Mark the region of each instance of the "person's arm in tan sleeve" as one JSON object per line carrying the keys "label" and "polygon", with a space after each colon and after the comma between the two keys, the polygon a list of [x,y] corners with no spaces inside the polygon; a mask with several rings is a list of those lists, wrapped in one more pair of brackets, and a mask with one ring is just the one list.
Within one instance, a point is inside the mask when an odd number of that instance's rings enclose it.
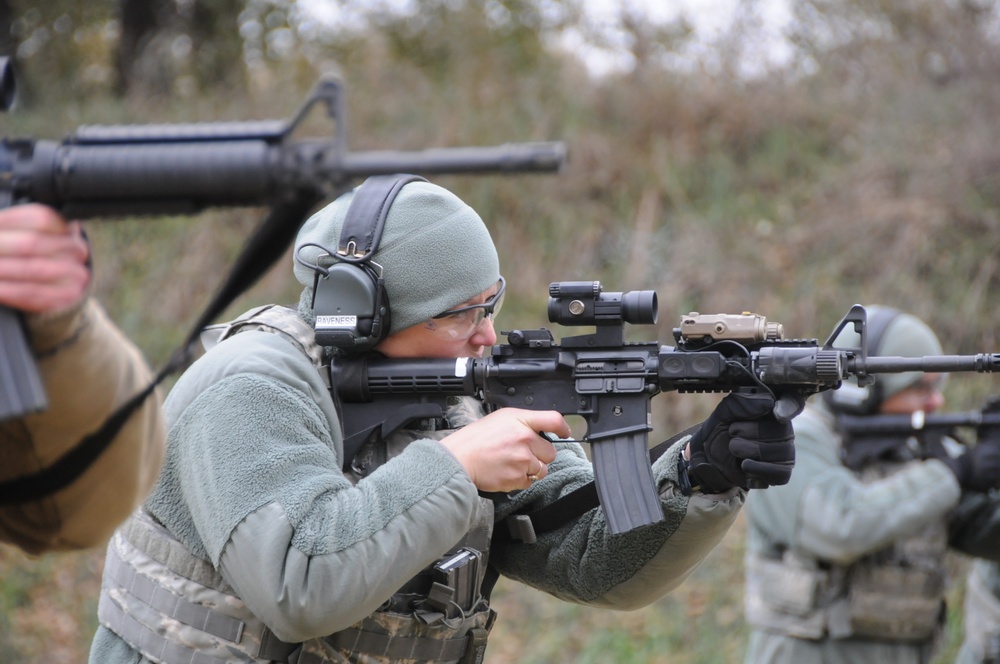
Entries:
{"label": "person's arm in tan sleeve", "polygon": [[[0,304],[24,312],[28,335],[48,398],[48,407],[44,412],[0,422],[0,482],[35,473],[51,465],[101,425],[116,408],[151,382],[152,374],[138,349],[116,328],[98,304],[86,295],[89,287],[89,249],[77,223],[66,224],[53,210],[32,204],[0,211]],[[66,487],[39,501],[0,507],[0,540],[17,545],[30,553],[83,548],[104,544],[113,530],[144,497],[156,479],[162,461],[165,433],[159,393],[144,401],[93,465]]]}

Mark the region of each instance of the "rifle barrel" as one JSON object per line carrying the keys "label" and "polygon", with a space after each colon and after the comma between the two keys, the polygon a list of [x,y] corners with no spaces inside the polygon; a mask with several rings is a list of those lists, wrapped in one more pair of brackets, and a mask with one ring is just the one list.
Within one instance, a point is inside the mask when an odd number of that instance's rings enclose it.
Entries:
{"label": "rifle barrel", "polygon": [[859,356],[849,360],[848,365],[854,372],[875,374],[882,373],[900,373],[912,371],[935,373],[963,372],[991,373],[1000,371],[1000,354],[992,353],[982,353],[973,355],[950,355],[915,357],[874,357],[870,356],[863,360]]}
{"label": "rifle barrel", "polygon": [[350,152],[344,155],[343,162],[340,167],[346,176],[361,176],[407,172],[430,174],[462,173],[467,174],[478,173],[559,171],[566,158],[565,145],[559,141],[509,144],[486,147],[435,148],[416,151],[380,151]]}

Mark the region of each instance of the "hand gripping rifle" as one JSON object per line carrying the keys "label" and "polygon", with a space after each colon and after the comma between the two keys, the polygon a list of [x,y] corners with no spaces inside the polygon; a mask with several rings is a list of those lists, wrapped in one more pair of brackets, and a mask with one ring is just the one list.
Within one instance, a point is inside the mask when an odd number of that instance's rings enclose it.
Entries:
{"label": "hand gripping rifle", "polygon": [[[776,397],[775,415],[787,419],[797,414],[808,395],[839,387],[844,379],[854,375],[862,385],[869,384],[877,373],[976,371],[1000,371],[1000,353],[967,356],[873,357],[867,354],[867,312],[861,305],[854,305],[822,347],[813,340],[784,340],[783,327],[757,314],[716,315],[688,314],[674,330],[674,347],[652,342],[627,343],[624,339],[624,323],[655,324],[657,316],[657,298],[654,290],[608,293],[596,282],[556,282],[549,286],[548,321],[566,326],[591,325],[596,332],[555,341],[548,329],[506,331],[508,344],[494,346],[490,357],[480,358],[398,360],[367,357],[335,360],[331,366],[331,385],[342,406],[346,459],[376,430],[385,436],[415,419],[441,417],[450,395],[473,395],[494,406],[556,411],[583,417],[587,424],[586,442],[590,442],[597,495],[612,533],[620,533],[664,520],[649,461],[650,398],[663,391],[698,392],[768,391]],[[848,323],[861,335],[860,348],[836,350],[831,343]]]}
{"label": "hand gripping rifle", "polygon": [[[288,121],[224,122],[167,125],[83,126],[59,142],[10,138],[0,139],[0,208],[27,202],[45,203],[69,219],[128,215],[195,214],[211,206],[269,206],[270,216],[241,256],[227,284],[195,326],[189,341],[282,254],[310,209],[320,201],[343,193],[350,181],[372,175],[402,172],[420,174],[458,174],[557,171],[566,159],[563,143],[520,143],[489,147],[443,148],[409,152],[397,151],[348,151],[343,86],[336,78],[321,79],[297,113]],[[0,421],[46,408],[45,395],[17,313],[0,306]],[[292,136],[315,107],[324,108],[336,131],[330,138],[302,139]],[[14,73],[8,58],[0,58],[0,104],[5,111],[14,101]]]}

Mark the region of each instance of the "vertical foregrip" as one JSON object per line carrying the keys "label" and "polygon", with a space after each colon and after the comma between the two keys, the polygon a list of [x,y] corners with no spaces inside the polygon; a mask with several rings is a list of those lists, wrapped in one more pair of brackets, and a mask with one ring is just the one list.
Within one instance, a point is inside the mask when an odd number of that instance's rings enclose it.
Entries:
{"label": "vertical foregrip", "polygon": [[640,527],[660,522],[664,519],[659,496],[652,473],[647,443],[647,431],[615,435],[607,438],[592,441],[592,457],[597,491],[611,534],[619,534]]}

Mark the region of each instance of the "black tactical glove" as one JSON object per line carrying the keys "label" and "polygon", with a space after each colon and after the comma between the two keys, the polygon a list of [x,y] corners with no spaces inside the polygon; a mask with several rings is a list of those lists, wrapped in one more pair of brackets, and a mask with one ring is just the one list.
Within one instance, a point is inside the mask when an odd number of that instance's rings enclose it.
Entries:
{"label": "black tactical glove", "polygon": [[975,492],[984,492],[1000,487],[1000,442],[980,439],[979,443],[958,457],[939,457],[954,473],[962,489]]}
{"label": "black tactical glove", "polygon": [[[779,420],[773,413],[775,401],[768,393],[731,393],[724,398],[690,441],[691,483],[705,493],[720,493],[734,486],[748,488],[751,479],[767,485],[785,485],[790,478],[795,458],[793,430],[789,420]],[[799,401],[793,409],[797,413],[803,405]]]}

